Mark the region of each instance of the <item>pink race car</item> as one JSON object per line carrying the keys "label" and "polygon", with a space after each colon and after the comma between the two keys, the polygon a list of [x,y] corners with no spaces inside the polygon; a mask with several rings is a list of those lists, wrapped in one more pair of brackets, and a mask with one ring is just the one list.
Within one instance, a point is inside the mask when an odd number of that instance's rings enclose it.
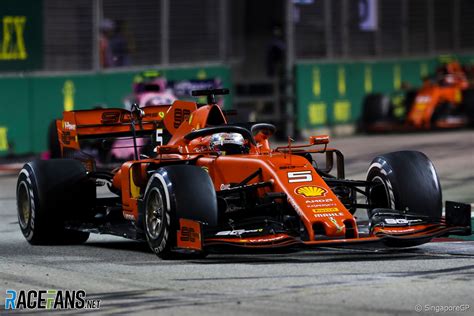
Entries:
{"label": "pink race car", "polygon": [[[124,104],[126,109],[131,110],[133,104],[137,104],[140,108],[148,106],[171,105],[177,98],[171,89],[167,85],[167,80],[156,71],[150,70],[144,72],[136,78],[136,82],[133,83],[133,94],[124,99]],[[124,161],[133,159],[134,155],[134,147],[131,139],[125,138],[127,139],[118,139],[113,143],[110,155],[110,161]],[[137,147],[141,149],[141,154],[149,154],[148,152],[144,152],[147,145],[146,140],[142,138],[137,138]]]}
{"label": "pink race car", "polygon": [[125,98],[124,103],[126,109],[131,109],[132,104],[137,104],[139,107],[168,104],[172,104],[177,98],[173,91],[168,87],[167,80],[155,71],[148,71],[137,77],[136,82],[133,83],[133,94]]}

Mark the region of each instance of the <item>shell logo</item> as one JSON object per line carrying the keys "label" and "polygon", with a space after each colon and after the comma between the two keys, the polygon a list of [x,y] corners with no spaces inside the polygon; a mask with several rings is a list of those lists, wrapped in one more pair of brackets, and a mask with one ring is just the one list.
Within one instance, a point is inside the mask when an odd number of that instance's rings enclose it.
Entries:
{"label": "shell logo", "polygon": [[321,187],[317,186],[301,186],[295,189],[295,193],[302,195],[305,197],[316,197],[325,196],[327,192],[327,190]]}

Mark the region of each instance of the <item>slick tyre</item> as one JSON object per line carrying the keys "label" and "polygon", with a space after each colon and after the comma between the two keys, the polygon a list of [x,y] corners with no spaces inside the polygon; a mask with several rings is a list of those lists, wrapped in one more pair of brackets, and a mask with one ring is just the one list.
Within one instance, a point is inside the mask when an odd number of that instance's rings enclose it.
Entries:
{"label": "slick tyre", "polygon": [[172,249],[176,242],[176,224],[175,214],[172,213],[169,203],[169,194],[167,190],[160,180],[158,176],[157,176],[150,179],[144,201],[144,229],[149,246],[156,255],[163,259],[172,259],[173,256]]}
{"label": "slick tyre", "polygon": [[53,120],[50,124],[48,128],[48,148],[50,155],[51,158],[54,159],[61,158],[61,150],[59,141],[58,137],[58,133],[56,125],[56,120]]}
{"label": "slick tyre", "polygon": [[411,110],[415,102],[416,97],[418,93],[418,91],[416,90],[408,90],[405,95],[404,101],[405,109],[405,114],[408,114]]}
{"label": "slick tyre", "polygon": [[179,227],[179,218],[183,218],[198,221],[208,226],[217,226],[217,200],[213,184],[208,174],[202,168],[188,165],[175,165],[160,168],[151,176],[147,185],[143,202],[143,223],[146,239],[150,247],[157,256],[163,259],[197,258],[205,256],[204,252],[179,253],[174,251],[176,245],[177,231]]}
{"label": "slick tyre", "polygon": [[[409,213],[432,217],[437,219],[441,218],[442,210],[442,197],[441,188],[437,174],[432,162],[423,153],[415,151],[400,151],[385,154],[377,157],[373,160],[368,170],[367,177],[367,181],[372,182],[377,185],[368,190],[368,197],[369,203],[375,207],[384,208],[388,208]],[[369,217],[372,215],[369,209]]]}
{"label": "slick tyre", "polygon": [[469,120],[470,125],[474,127],[474,89],[467,89],[462,91],[462,103],[463,109],[465,113]]}
{"label": "slick tyre", "polygon": [[65,229],[65,222],[79,218],[90,210],[95,199],[95,183],[91,183],[87,178],[86,171],[82,164],[78,161],[65,159],[56,159],[47,161],[35,161],[25,164],[19,175],[16,188],[18,218],[21,231],[28,242],[34,245],[59,244],[77,244],[85,242],[89,238],[89,233]]}

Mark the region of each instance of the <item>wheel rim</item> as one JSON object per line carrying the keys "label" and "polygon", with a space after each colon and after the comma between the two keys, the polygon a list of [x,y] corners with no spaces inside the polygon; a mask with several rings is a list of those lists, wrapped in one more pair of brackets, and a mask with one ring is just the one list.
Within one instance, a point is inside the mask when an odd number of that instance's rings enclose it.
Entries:
{"label": "wheel rim", "polygon": [[164,214],[165,216],[163,198],[161,192],[156,188],[152,188],[150,191],[146,207],[146,226],[147,232],[150,237],[154,239],[158,238],[163,229],[164,223]]}
{"label": "wheel rim", "polygon": [[26,228],[30,220],[31,216],[31,208],[30,193],[27,186],[25,182],[24,181],[20,183],[18,190],[18,213],[20,226],[23,228]]}

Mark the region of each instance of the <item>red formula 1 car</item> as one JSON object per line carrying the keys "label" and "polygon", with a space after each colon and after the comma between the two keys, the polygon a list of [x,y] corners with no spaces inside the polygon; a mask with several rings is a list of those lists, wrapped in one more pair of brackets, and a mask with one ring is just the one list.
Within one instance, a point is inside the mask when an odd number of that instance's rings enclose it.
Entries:
{"label": "red formula 1 car", "polygon": [[361,122],[361,129],[370,132],[413,130],[448,129],[463,127],[474,123],[474,89],[469,81],[468,75],[473,75],[470,68],[462,67],[456,62],[450,62],[438,68],[435,75],[425,78],[422,87],[416,90],[408,89],[396,92],[391,96],[376,93],[367,95],[364,100]]}
{"label": "red formula 1 car", "polygon": [[[428,242],[434,237],[452,234],[471,234],[470,205],[446,202],[446,216],[442,216],[441,188],[433,165],[423,153],[409,151],[393,152],[376,157],[369,166],[367,180],[347,180],[344,175],[344,159],[341,152],[328,146],[328,136],[311,136],[308,144],[270,148],[269,139],[276,129],[270,124],[229,125],[223,112],[215,103],[215,94],[226,94],[226,90],[194,91],[193,95],[209,97],[206,105],[176,100],[172,105],[138,108],[129,111],[122,109],[102,109],[67,112],[57,126],[63,156],[67,157],[80,150],[81,140],[93,137],[105,138],[128,135],[132,138],[151,137],[156,145],[154,157],[137,156],[114,170],[98,170],[92,160],[60,159],[27,163],[20,173],[17,185],[18,214],[21,231],[30,244],[75,243],[85,242],[91,232],[112,234],[132,239],[147,241],[152,250],[161,258],[180,256],[203,256],[210,250],[231,247],[258,249],[303,246],[343,245],[367,242],[382,242],[389,246],[412,246]],[[368,210],[368,220],[358,220],[354,215],[357,209]],[[108,188],[111,194],[97,196],[97,187]]]}

